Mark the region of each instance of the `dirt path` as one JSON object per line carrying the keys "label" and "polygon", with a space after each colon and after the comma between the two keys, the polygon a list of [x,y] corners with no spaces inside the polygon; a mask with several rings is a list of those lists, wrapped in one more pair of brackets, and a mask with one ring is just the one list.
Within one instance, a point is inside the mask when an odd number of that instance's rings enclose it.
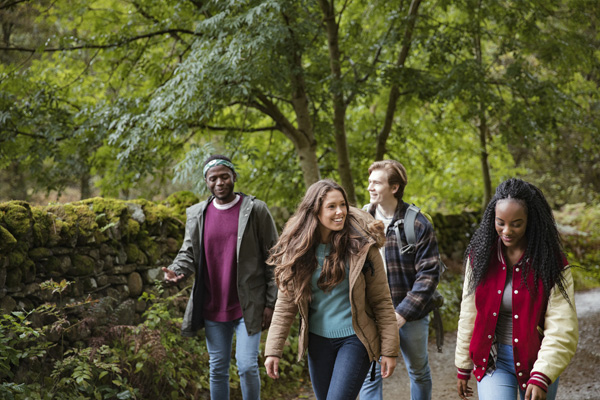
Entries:
{"label": "dirt path", "polygon": [[[579,319],[580,339],[578,348],[572,363],[561,376],[557,399],[580,400],[600,400],[600,379],[598,375],[598,367],[600,363],[600,347],[598,343],[600,328],[600,289],[595,289],[590,291],[577,293],[575,300]],[[456,374],[454,364],[454,352],[456,344],[456,332],[448,332],[445,336],[443,353],[438,353],[434,341],[429,343],[429,355],[433,381],[433,400],[459,399],[456,390]],[[409,381],[403,362],[399,362],[398,367],[391,378],[384,380],[384,400],[408,400],[410,391]],[[309,386],[302,391],[296,399],[315,399]],[[473,380],[472,385],[476,394],[476,385]]]}

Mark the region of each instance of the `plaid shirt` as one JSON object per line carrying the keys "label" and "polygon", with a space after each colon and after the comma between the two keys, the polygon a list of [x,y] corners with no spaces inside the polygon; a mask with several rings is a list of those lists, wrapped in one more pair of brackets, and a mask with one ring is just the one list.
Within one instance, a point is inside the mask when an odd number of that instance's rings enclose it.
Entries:
{"label": "plaid shirt", "polygon": [[[399,224],[401,246],[398,242],[394,228],[395,220],[404,220],[405,213],[408,207],[407,203],[400,200],[393,219],[388,228],[386,233],[385,256],[387,268],[387,275],[392,299],[396,312],[409,321],[414,321],[425,317],[429,312],[427,306],[438,284],[440,273],[438,260],[439,254],[436,237],[431,223],[422,213],[418,214],[415,223],[416,246],[414,252],[401,254],[400,250],[407,242],[403,222]],[[367,208],[370,214],[375,216],[375,208],[371,205]]]}

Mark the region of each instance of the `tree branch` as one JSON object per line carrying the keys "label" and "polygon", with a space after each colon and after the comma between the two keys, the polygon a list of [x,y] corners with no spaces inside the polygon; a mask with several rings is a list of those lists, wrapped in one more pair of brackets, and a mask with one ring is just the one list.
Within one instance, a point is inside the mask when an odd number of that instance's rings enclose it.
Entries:
{"label": "tree branch", "polygon": [[[398,83],[394,83],[391,87],[383,126],[377,137],[375,160],[382,160],[385,152],[385,146],[390,133],[398,99],[400,95]],[[403,44],[398,59],[396,63],[396,67],[404,67],[410,48],[412,41],[412,37],[418,14],[418,9],[422,0],[413,0],[410,5],[408,19],[406,29],[404,35]]]}
{"label": "tree branch", "polygon": [[267,127],[257,128],[244,128],[240,129],[239,127],[215,126],[210,125],[206,124],[191,124],[188,126],[196,128],[201,128],[216,131],[239,131],[247,133],[252,133],[268,131],[277,130],[279,129],[276,125]]}
{"label": "tree branch", "polygon": [[[48,140],[48,137],[39,134],[24,132],[19,130],[15,128],[10,128],[5,130],[6,131],[11,132],[17,135],[29,137],[35,139],[39,139]],[[65,137],[58,137],[53,139],[55,140],[53,141],[61,141],[65,139]],[[7,139],[0,139],[0,143],[5,142],[9,140],[9,138],[5,138]]]}
{"label": "tree branch", "polygon": [[28,2],[31,0],[15,0],[11,2],[8,2],[8,0],[6,0],[0,3],[0,10],[5,9],[7,9],[20,3]]}
{"label": "tree branch", "polygon": [[[161,21],[151,15],[145,10],[143,8],[137,1],[133,1],[132,3],[137,10],[142,16],[151,21],[159,25]],[[183,42],[187,44],[181,37],[178,33],[175,33],[171,35],[177,40]]]}
{"label": "tree branch", "polygon": [[182,29],[169,29],[165,30],[152,32],[128,38],[118,42],[106,44],[85,44],[77,46],[58,48],[46,48],[41,50],[21,47],[0,47],[0,50],[5,51],[17,51],[34,53],[39,51],[46,52],[50,52],[69,51],[85,49],[105,49],[117,47],[139,40],[168,34],[175,36],[176,34],[181,33],[199,36],[198,34],[193,31]]}
{"label": "tree branch", "polygon": [[[376,51],[375,56],[371,64],[372,70],[368,72],[362,77],[358,77],[358,73],[356,70],[355,65],[350,58],[350,63],[354,70],[355,79],[355,83],[361,84],[367,81],[371,74],[371,73],[379,61],[379,58],[382,52],[383,46],[378,46]],[[348,107],[354,99],[358,93],[358,88],[351,91],[346,100],[346,107]],[[393,25],[392,23],[384,36],[385,40],[389,35],[393,29]]]}

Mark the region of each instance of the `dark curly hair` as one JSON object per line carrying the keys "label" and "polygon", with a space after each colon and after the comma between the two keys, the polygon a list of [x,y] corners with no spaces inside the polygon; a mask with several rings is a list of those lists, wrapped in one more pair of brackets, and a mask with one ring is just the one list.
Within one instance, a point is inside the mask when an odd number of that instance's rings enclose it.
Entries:
{"label": "dark curly hair", "polygon": [[[541,281],[545,295],[549,296],[553,287],[557,285],[564,297],[570,302],[564,286],[564,279],[561,273],[563,269],[563,247],[551,209],[541,190],[532,184],[516,178],[511,178],[501,183],[497,188],[495,194],[484,211],[481,223],[472,238],[465,253],[464,261],[465,267],[469,259],[472,268],[465,272],[471,274],[469,292],[473,293],[479,284],[483,282],[490,264],[493,249],[498,242],[498,234],[495,228],[495,212],[498,201],[506,199],[513,199],[524,205],[527,216],[527,225],[526,229],[527,247],[524,254],[524,259],[530,260],[523,272],[522,281],[531,293],[538,293],[538,281]],[[527,278],[530,273],[534,274],[534,292],[527,286]]]}

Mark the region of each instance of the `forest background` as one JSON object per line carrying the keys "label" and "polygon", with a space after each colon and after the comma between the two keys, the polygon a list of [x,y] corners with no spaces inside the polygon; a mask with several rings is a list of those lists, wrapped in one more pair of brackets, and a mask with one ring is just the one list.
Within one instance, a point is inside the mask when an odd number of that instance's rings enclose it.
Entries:
{"label": "forest background", "polygon": [[213,151],[232,156],[239,170],[238,190],[256,195],[271,205],[293,210],[308,184],[327,176],[340,182],[357,205],[368,202],[366,167],[375,159],[396,158],[406,165],[410,178],[405,197],[429,211],[452,212],[479,208],[487,202],[496,184],[510,176],[519,176],[541,186],[555,208],[567,203],[595,201],[600,191],[599,32],[600,3],[592,0],[508,1],[458,0],[342,1],[324,0],[212,1],[192,0],[0,0],[0,200],[21,199],[36,202],[76,200],[96,195],[161,200],[177,189],[205,190],[201,173],[202,160]]}
{"label": "forest background", "polygon": [[[33,204],[72,201],[97,196],[162,200],[181,188],[206,196],[202,173],[202,162],[211,152],[232,156],[240,177],[235,188],[265,200],[282,222],[294,209],[308,185],[323,177],[334,178],[345,187],[353,204],[367,204],[367,167],[375,160],[392,157],[406,165],[410,181],[404,197],[432,214],[482,210],[499,182],[514,175],[532,182],[543,190],[560,219],[573,229],[566,250],[600,283],[598,256],[600,180],[600,2],[595,0],[495,1],[473,0],[213,0],[0,0],[0,201],[25,200]],[[145,292],[148,301],[153,303],[142,326],[132,327],[109,347],[87,347],[59,360],[44,374],[6,381],[21,360],[36,358],[49,363],[40,329],[28,325],[28,314],[3,315],[2,353],[0,394],[12,398],[143,398],[143,393],[170,393],[170,398],[200,398],[207,395],[207,376],[199,380],[196,372],[207,369],[201,341],[183,341],[172,321],[180,317],[172,304]],[[446,313],[456,316],[461,276],[445,276]],[[303,382],[306,372],[290,349],[286,384],[292,393]],[[262,393],[268,398],[282,389],[265,379]],[[130,345],[146,339],[142,331],[157,335],[148,348]],[[198,365],[182,366],[187,354],[200,354]],[[48,283],[56,294],[67,290],[69,282]],[[156,364],[156,344],[171,359]]]}

